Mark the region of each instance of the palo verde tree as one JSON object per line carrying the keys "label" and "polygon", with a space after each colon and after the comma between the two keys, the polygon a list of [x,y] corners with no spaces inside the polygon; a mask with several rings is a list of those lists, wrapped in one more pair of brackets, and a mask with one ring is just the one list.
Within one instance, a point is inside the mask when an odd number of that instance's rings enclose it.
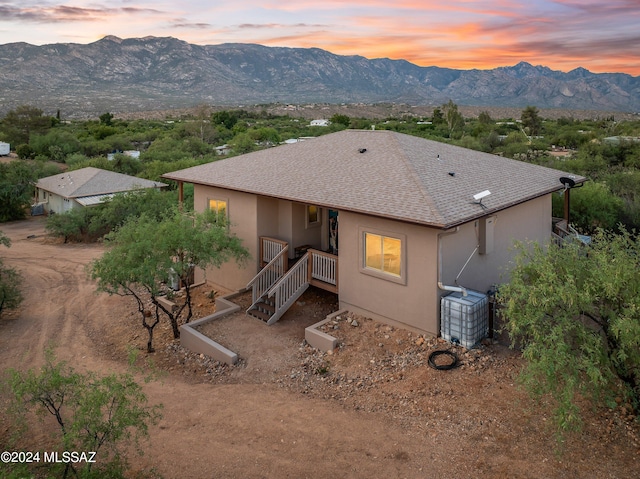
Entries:
{"label": "palo verde tree", "polygon": [[[79,373],[63,362],[56,361],[51,351],[47,351],[45,364],[41,369],[25,371],[9,370],[8,388],[13,399],[10,411],[18,425],[31,414],[52,418],[58,430],[59,461],[48,463],[50,477],[62,477],[95,478],[99,477],[124,478],[127,466],[125,445],[133,443],[137,448],[141,454],[139,440],[148,437],[148,426],[160,419],[160,405],[150,406],[141,387],[129,373],[99,376],[92,372]],[[75,461],[65,461],[62,451],[84,454]],[[41,456],[40,461],[48,462]]]}
{"label": "palo verde tree", "polygon": [[[90,277],[97,282],[98,291],[114,295],[133,297],[136,303],[142,326],[148,331],[147,352],[154,353],[153,342],[154,329],[160,321],[160,310],[157,297],[167,293],[166,285],[162,283],[155,268],[158,260],[154,252],[155,238],[144,234],[143,228],[145,224],[155,223],[146,214],[141,217],[132,217],[121,227],[114,232],[110,238],[110,249],[103,254],[100,258],[90,263],[88,269]],[[128,249],[127,244],[132,244],[134,248]],[[153,304],[153,310],[149,309],[148,304]]]}
{"label": "palo verde tree", "polygon": [[509,282],[499,289],[499,299],[504,308],[505,328],[514,343],[521,345],[526,364],[522,379],[526,388],[537,397],[548,395],[555,404],[554,417],[559,433],[574,429],[581,424],[581,413],[577,399],[582,396],[596,403],[614,407],[618,401],[638,413],[640,404],[640,240],[625,231],[616,235],[599,230],[594,236],[588,249],[576,243],[568,243],[563,246],[549,245],[547,250],[536,244],[532,249],[519,244],[520,253]]}
{"label": "palo verde tree", "polygon": [[193,315],[191,298],[192,292],[192,279],[195,268],[205,269],[210,266],[219,267],[224,263],[233,259],[239,264],[243,264],[249,256],[248,250],[243,247],[239,238],[229,233],[225,210],[215,212],[209,209],[200,214],[188,215],[177,209],[172,209],[158,225],[157,237],[159,245],[155,247],[161,250],[165,261],[161,266],[170,279],[177,278],[184,291],[184,301],[179,304],[175,313],[162,308],[171,321],[174,337],[179,337],[178,320],[186,308],[185,324],[189,322]]}
{"label": "palo verde tree", "polygon": [[[226,222],[211,212],[187,215],[176,208],[172,208],[160,220],[147,214],[129,219],[119,228],[105,237],[110,248],[101,257],[91,264],[89,270],[92,278],[98,282],[98,290],[113,294],[135,297],[143,326],[148,330],[147,352],[153,352],[153,329],[159,323],[161,311],[169,318],[175,338],[179,337],[179,324],[182,314],[186,311],[185,322],[192,318],[191,294],[193,285],[191,279],[194,268],[218,267],[231,258],[241,263],[249,255],[240,240],[228,231]],[[170,284],[178,280],[185,292],[184,297],[175,310],[167,308],[158,300],[162,296],[174,296]],[[154,312],[147,309],[148,304],[153,305]]]}

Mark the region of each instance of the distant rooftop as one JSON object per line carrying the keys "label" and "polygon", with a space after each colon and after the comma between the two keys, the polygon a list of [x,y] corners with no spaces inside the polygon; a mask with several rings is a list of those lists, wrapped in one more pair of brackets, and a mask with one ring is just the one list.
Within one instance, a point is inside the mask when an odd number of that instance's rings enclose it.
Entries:
{"label": "distant rooftop", "polygon": [[163,187],[167,184],[96,168],[92,167],[87,167],[77,170],[61,173],[38,180],[36,187],[66,198],[78,198],[90,196],[104,195],[140,189]]}

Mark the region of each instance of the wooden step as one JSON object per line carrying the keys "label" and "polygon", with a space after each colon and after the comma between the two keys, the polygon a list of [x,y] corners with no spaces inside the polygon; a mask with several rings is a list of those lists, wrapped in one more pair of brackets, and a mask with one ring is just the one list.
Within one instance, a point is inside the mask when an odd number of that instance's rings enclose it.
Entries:
{"label": "wooden step", "polygon": [[257,309],[251,309],[247,311],[247,314],[263,321],[266,322],[271,318],[271,315]]}
{"label": "wooden step", "polygon": [[260,309],[258,310],[263,310],[272,314],[275,313],[275,305],[270,301],[266,301],[262,300],[257,303],[256,302],[255,308]]}
{"label": "wooden step", "polygon": [[272,317],[275,312],[275,307],[272,303],[263,301],[262,300],[257,303],[250,309],[246,313],[261,320],[266,322]]}

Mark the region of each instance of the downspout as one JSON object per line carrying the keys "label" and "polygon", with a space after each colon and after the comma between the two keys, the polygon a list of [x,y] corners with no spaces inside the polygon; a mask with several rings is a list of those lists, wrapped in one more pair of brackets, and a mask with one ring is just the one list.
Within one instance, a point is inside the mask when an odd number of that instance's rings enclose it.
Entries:
{"label": "downspout", "polygon": [[[459,227],[455,227],[455,229],[451,231],[446,231],[438,234],[438,288],[442,290],[447,291],[459,292],[463,294],[463,296],[467,296],[467,291],[465,288],[458,286],[454,286],[444,285],[441,280],[442,276],[442,263],[441,238],[446,235],[456,234],[459,230]],[[470,258],[468,259],[464,266],[469,262]],[[456,283],[458,278],[460,274],[456,278]]]}

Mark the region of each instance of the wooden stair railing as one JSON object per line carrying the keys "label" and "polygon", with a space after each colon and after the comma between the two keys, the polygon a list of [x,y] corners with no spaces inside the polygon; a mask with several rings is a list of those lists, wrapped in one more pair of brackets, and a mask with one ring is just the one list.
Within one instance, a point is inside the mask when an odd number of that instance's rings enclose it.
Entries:
{"label": "wooden stair railing", "polygon": [[307,289],[311,285],[336,293],[338,292],[338,257],[318,250],[309,249],[294,265],[290,270],[274,281],[268,289],[254,287],[255,294],[252,298],[252,304],[246,312],[270,325],[279,320],[284,314]]}
{"label": "wooden stair railing", "polygon": [[284,274],[287,270],[288,262],[288,258],[287,254],[288,250],[288,246],[284,246],[282,250],[274,256],[264,268],[259,271],[247,285],[247,289],[252,288],[252,304],[249,309],[251,309],[260,299]]}

